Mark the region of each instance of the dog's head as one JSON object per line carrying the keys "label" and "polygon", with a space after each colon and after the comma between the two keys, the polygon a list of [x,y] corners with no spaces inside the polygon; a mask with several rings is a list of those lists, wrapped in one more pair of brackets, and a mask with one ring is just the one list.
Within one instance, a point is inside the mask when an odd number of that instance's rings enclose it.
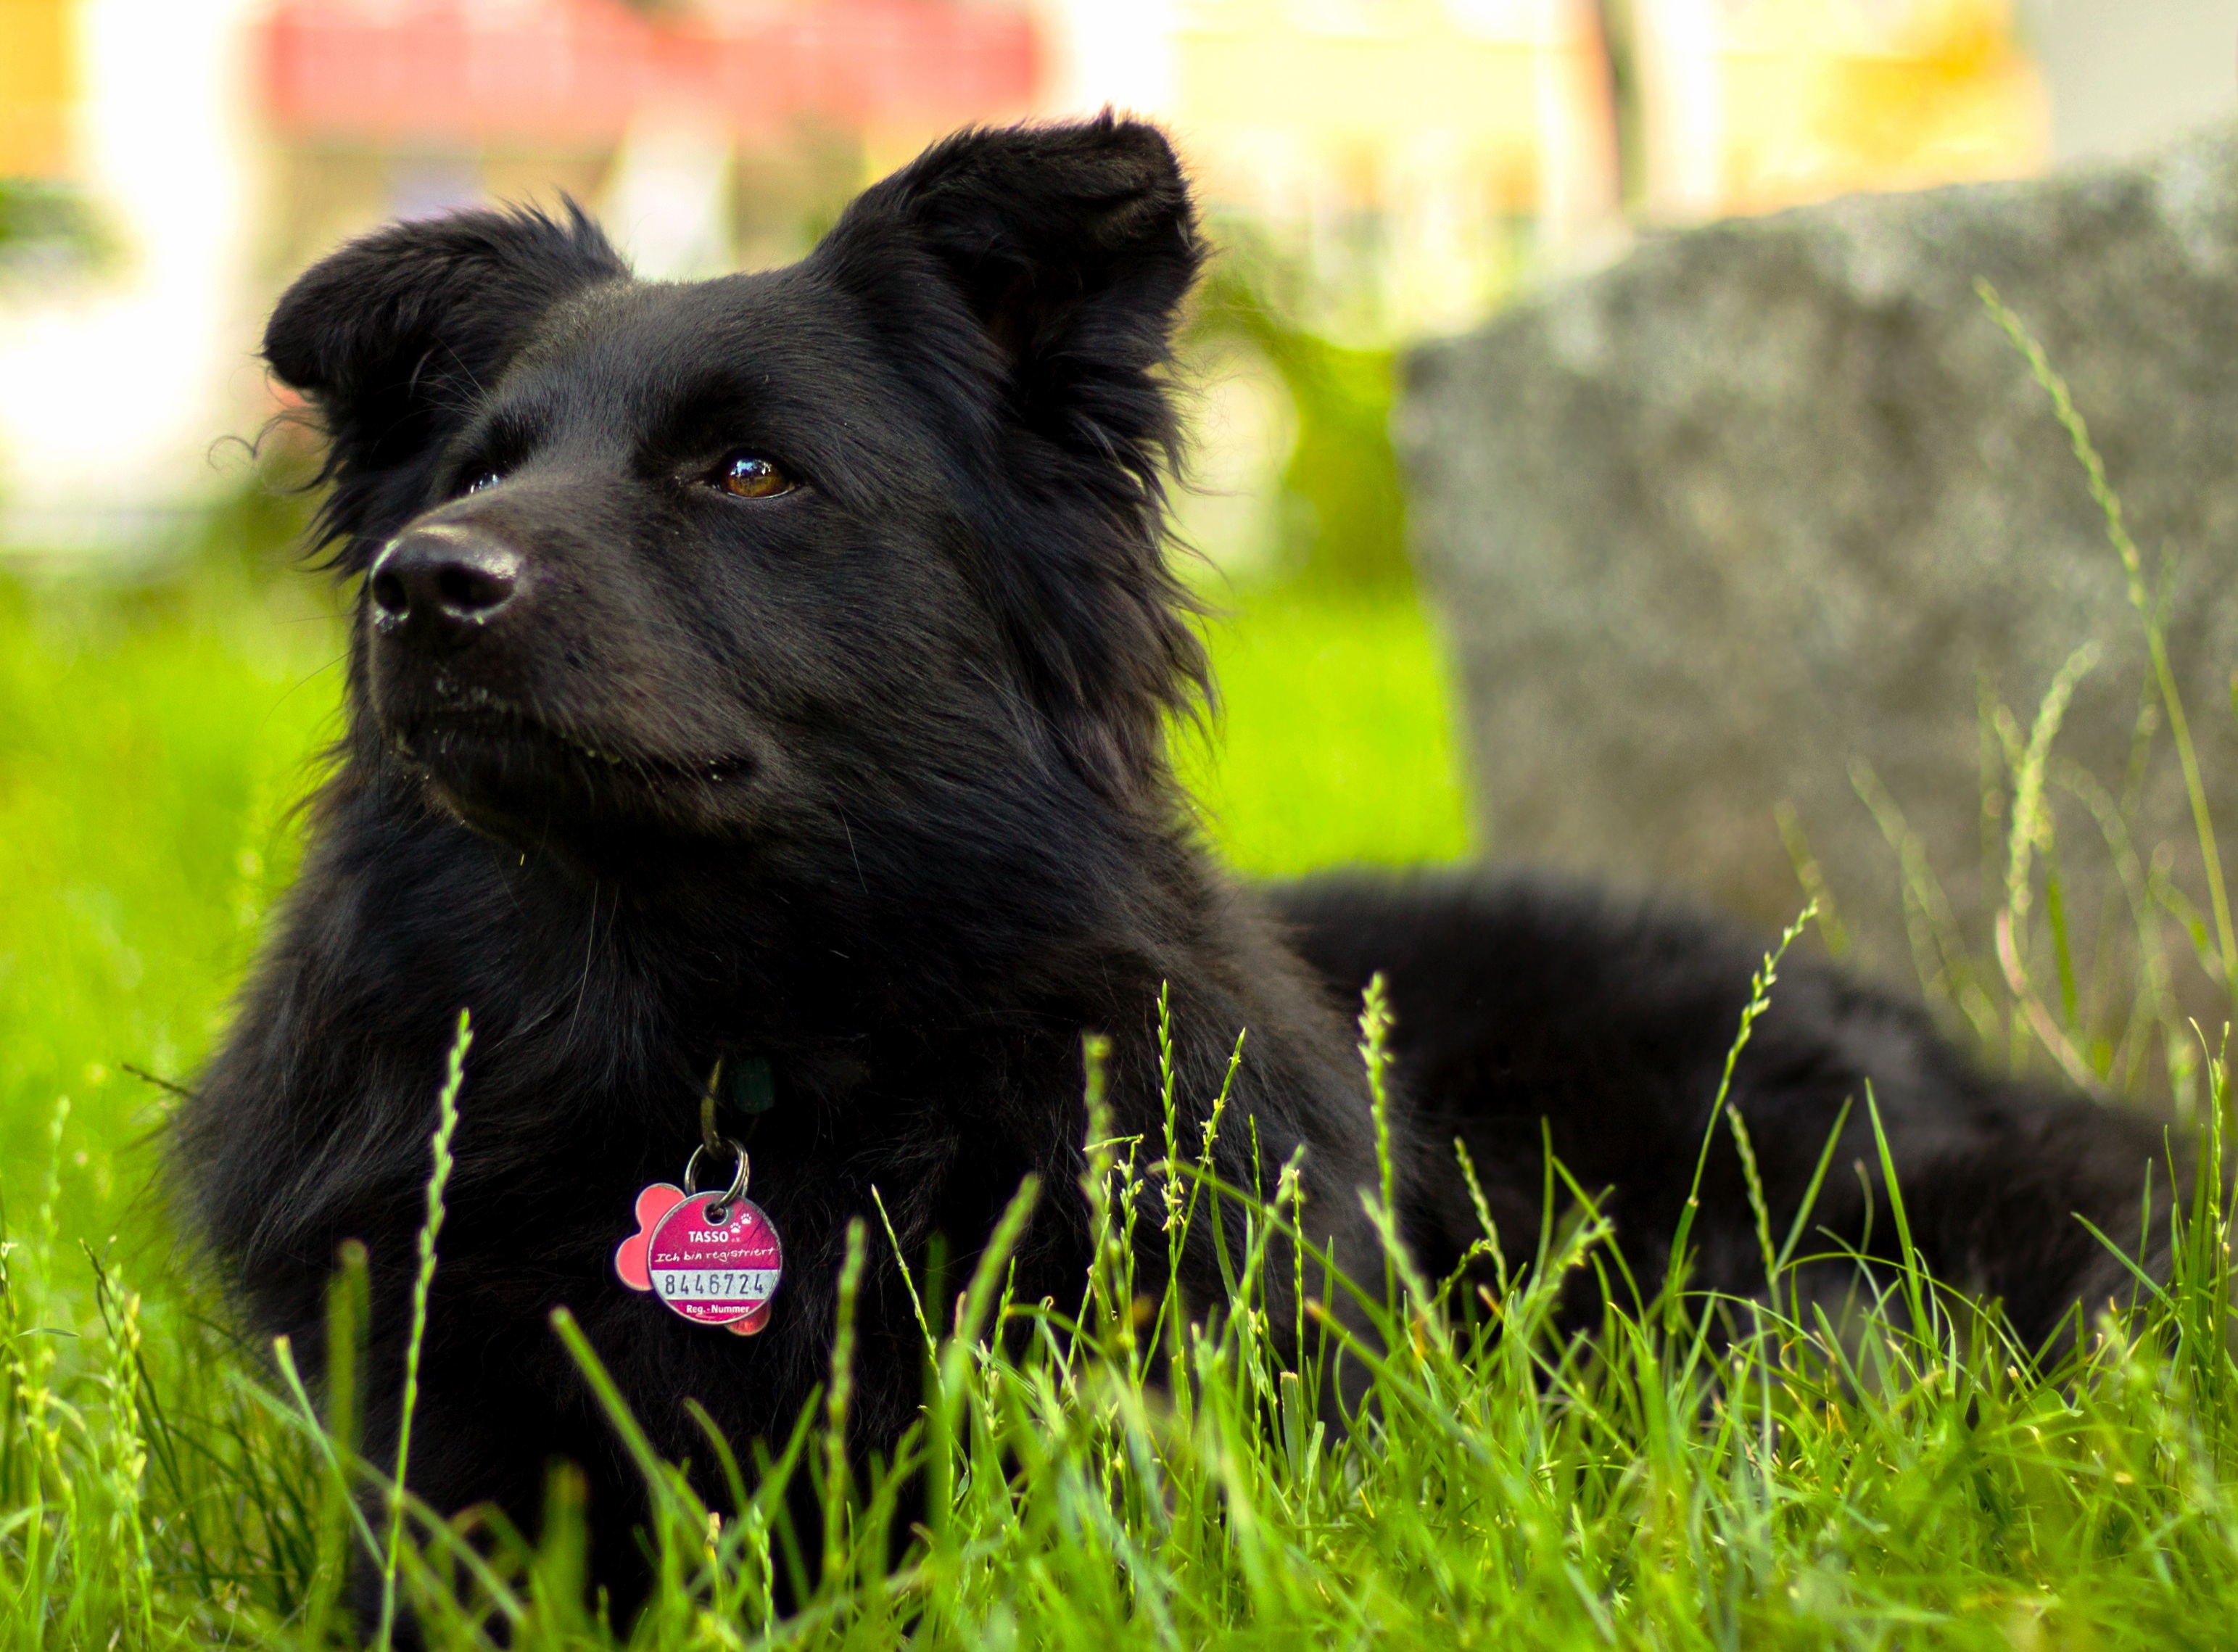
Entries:
{"label": "dog's head", "polygon": [[324,527],[361,586],[352,692],[361,757],[414,777],[469,823],[516,842],[589,833],[731,838],[829,825],[838,806],[937,811],[999,777],[1072,790],[1122,808],[1163,803],[1163,720],[1203,683],[1203,656],[1163,557],[1160,474],[1175,433],[1159,372],[1200,256],[1191,205],[1172,151],[1155,128],[1107,117],[1084,124],[962,133],[860,195],[808,259],[778,270],[685,285],[639,282],[586,218],[482,211],[392,227],[348,245],[301,277],[270,320],[265,352],[277,376],[312,401],[329,437]]}

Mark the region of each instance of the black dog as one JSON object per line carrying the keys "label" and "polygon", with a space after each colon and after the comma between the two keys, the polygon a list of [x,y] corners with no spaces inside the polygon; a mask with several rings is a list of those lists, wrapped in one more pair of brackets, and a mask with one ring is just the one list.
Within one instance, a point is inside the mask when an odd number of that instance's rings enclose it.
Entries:
{"label": "black dog", "polygon": [[[257,1322],[314,1351],[337,1245],[366,1240],[374,1283],[371,1440],[392,1430],[437,1085],[459,1009],[476,1025],[415,1425],[415,1488],[442,1510],[489,1498],[533,1520],[551,1457],[588,1471],[606,1573],[626,1573],[633,1480],[546,1319],[569,1305],[664,1452],[705,1457],[687,1396],[738,1442],[784,1431],[826,1368],[844,1231],[881,1193],[907,1254],[941,1234],[966,1265],[1027,1173],[1048,1190],[1021,1251],[1021,1293],[1076,1301],[1086,1266],[1082,1033],[1105,1032],[1119,1129],[1159,1133],[1155,999],[1169,982],[1179,1093],[1195,1126],[1247,1028],[1221,1168],[1248,1182],[1248,1118],[1266,1165],[1303,1148],[1308,1213],[1356,1275],[1381,1264],[1357,1193],[1376,1177],[1369,1100],[1342,1007],[1381,968],[1397,1009],[1406,1231],[1426,1268],[1453,1265],[1478,1230],[1448,1145],[1467,1139],[1503,1223],[1536,1231],[1543,1120],[1580,1181],[1612,1186],[1625,1243],[1651,1266],[1672,1232],[1758,950],[1710,926],[1479,881],[1307,887],[1275,895],[1287,929],[1208,862],[1166,761],[1163,730],[1205,685],[1205,661],[1164,553],[1160,478],[1176,434],[1161,370],[1202,251],[1183,178],[1155,129],[1112,121],[960,135],[864,194],[800,265],[692,286],[638,283],[588,221],[477,212],[392,228],[347,246],[297,281],[269,324],[268,360],[322,415],[330,445],[324,527],[358,589],[347,741],[301,884],[178,1136],[191,1220],[244,1285]],[[2030,1336],[2119,1276],[2070,1212],[2129,1232],[2158,1133],[2085,1104],[2024,1096],[1967,1070],[1912,1008],[1797,966],[1742,1061],[1736,1090],[1784,1226],[1844,1100],[1859,1102],[1818,1219],[1863,1239],[1865,1080],[1891,1129],[1915,1230],[1938,1270],[2003,1298]],[[783,1235],[783,1284],[750,1338],[695,1324],[616,1277],[640,1188],[677,1180],[699,1137],[698,1097],[717,1060],[753,1078],[751,1197]],[[879,1246],[863,1287],[857,1419],[866,1446],[892,1440],[916,1412],[921,1345],[897,1269]],[[1745,1292],[1762,1279],[1738,1160],[1720,1146],[1706,1183],[1697,1282]],[[1183,1286],[1208,1301],[1220,1292],[1208,1237]]]}

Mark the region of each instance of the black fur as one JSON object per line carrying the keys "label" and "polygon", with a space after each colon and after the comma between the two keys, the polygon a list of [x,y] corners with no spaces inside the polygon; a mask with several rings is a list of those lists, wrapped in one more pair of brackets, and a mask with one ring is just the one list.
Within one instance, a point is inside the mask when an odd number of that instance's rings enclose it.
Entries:
{"label": "black fur", "polygon": [[[1447,1170],[1456,1138],[1466,1144],[1503,1234],[1533,1235],[1544,1206],[1539,1173],[1546,1146],[1588,1192],[1606,1191],[1632,1273],[1651,1289],[1662,1277],[1726,1062],[1766,948],[1758,939],[1694,911],[1530,880],[1445,875],[1404,882],[1328,879],[1275,892],[1301,955],[1344,993],[1358,994],[1380,970],[1399,1014],[1391,1039],[1399,1087],[1409,1097],[1414,1195],[1410,1226],[1427,1263],[1450,1268],[1472,1226],[1464,1183]],[[2134,1237],[2149,1165],[2162,1195],[2169,1189],[2171,1140],[2158,1120],[1990,1078],[1958,1057],[1917,1004],[1893,999],[1798,952],[1788,955],[1732,1079],[1782,1239],[1848,1100],[1851,1110],[1812,1211],[1808,1258],[1853,1247],[1885,1259],[1898,1252],[1868,1104],[1880,1113],[1914,1239],[1938,1279],[2001,1302],[2023,1337],[2040,1344],[2079,1301],[2094,1312],[2134,1277],[2074,1216],[2084,1213],[2109,1234]],[[1764,1271],[1740,1156],[1722,1130],[1704,1173],[1696,1281],[1732,1292],[1761,1292]],[[1818,1270],[1829,1292],[1846,1291],[1857,1272],[1846,1262]]]}
{"label": "black fur", "polygon": [[[268,360],[321,415],[330,440],[326,523],[359,589],[345,746],[300,884],[177,1136],[188,1217],[244,1288],[256,1323],[314,1351],[336,1246],[367,1241],[374,1285],[371,1440],[390,1434],[434,1098],[456,1012],[475,1020],[412,1460],[416,1490],[441,1509],[491,1498],[532,1522],[550,1457],[586,1468],[606,1576],[627,1575],[632,1477],[546,1323],[569,1305],[664,1453],[707,1457],[681,1402],[696,1398],[737,1443],[784,1430],[826,1367],[841,1238],[878,1190],[909,1253],[943,1233],[965,1265],[1029,1171],[1047,1190],[1022,1254],[1023,1295],[1076,1298],[1085,1265],[1082,1032],[1108,1032],[1119,1128],[1158,1131],[1155,999],[1170,982],[1180,1093],[1195,1121],[1248,1028],[1222,1167],[1248,1181],[1248,1117],[1269,1165],[1304,1146],[1309,1209],[1354,1269],[1376,1258],[1355,1192],[1374,1180],[1369,1105],[1342,1008],[1371,968],[1388,970],[1398,1014],[1410,1236],[1429,1263],[1457,1258],[1473,1229],[1446,1142],[1467,1137],[1504,1220],[1536,1228],[1542,1114],[1582,1180],[1617,1185],[1625,1242],[1649,1259],[1668,1235],[1757,955],[1715,928],[1476,882],[1306,886],[1277,896],[1319,979],[1286,946],[1279,923],[1208,863],[1165,762],[1162,730],[1204,687],[1204,658],[1163,553],[1160,476],[1175,437],[1161,368],[1201,251],[1184,180],[1155,129],[1111,121],[958,135],[865,194],[800,265],[696,285],[639,284],[586,220],[480,213],[394,228],[346,246],[300,280],[271,320]],[[1738,1091],[1784,1220],[1840,1102],[1873,1079],[1934,1263],[2003,1294],[2033,1333],[2105,1276],[2071,1208],[2122,1232],[2157,1138],[2085,1104],[2026,1099],[1964,1068],[1914,1012],[1816,969],[1793,968],[1743,1064]],[[642,1184],[676,1178],[697,1137],[696,1096],[718,1056],[766,1058],[778,1098],[753,1137],[753,1192],[785,1237],[787,1271],[769,1330],[750,1341],[690,1325],[615,1281],[609,1261]],[[877,1246],[863,1292],[857,1420],[866,1447],[893,1439],[915,1412],[919,1343],[897,1267]],[[1751,1223],[1728,1153],[1716,1159],[1699,1233],[1708,1283],[1756,1284]],[[745,449],[791,473],[792,492],[742,499],[710,484]],[[1846,1170],[1829,1189],[1828,1222],[1857,1229],[1859,1201]],[[1218,1276],[1201,1246],[1186,1285],[1210,1298]]]}

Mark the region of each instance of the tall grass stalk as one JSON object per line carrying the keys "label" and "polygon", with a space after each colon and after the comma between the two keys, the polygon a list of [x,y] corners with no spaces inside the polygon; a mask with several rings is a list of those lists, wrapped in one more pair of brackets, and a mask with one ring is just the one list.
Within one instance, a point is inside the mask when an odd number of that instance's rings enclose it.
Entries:
{"label": "tall grass stalk", "polygon": [[448,1057],[447,1074],[438,1099],[438,1120],[431,1139],[432,1167],[426,1191],[426,1214],[418,1243],[418,1264],[411,1301],[411,1317],[404,1362],[394,1464],[387,1513],[388,1526],[375,1645],[383,1652],[391,1645],[396,1619],[398,1573],[405,1537],[405,1498],[412,1431],[419,1390],[419,1371],[437,1261],[437,1242],[445,1217],[444,1196],[453,1168],[452,1141],[459,1121],[458,1098],[464,1082],[466,1056],[473,1037],[468,1012],[461,1010]]}
{"label": "tall grass stalk", "polygon": [[[2098,649],[2087,643],[2070,656],[2047,690],[2027,741],[2010,756],[2014,787],[2005,881],[2006,902],[1994,919],[1996,955],[2009,986],[2030,1028],[2074,1083],[2089,1092],[2098,1088],[2099,1077],[2073,1045],[2030,981],[2024,960],[2029,912],[2033,898],[2032,862],[2039,849],[2049,854],[2054,841],[2043,797],[2049,751],[2076,684],[2097,664]],[[2054,928],[2055,952],[2063,985],[2063,1007],[2070,1025],[2076,1017],[2069,945],[2062,923],[2060,885],[2056,872],[2047,881],[2047,901]]]}
{"label": "tall grass stalk", "polygon": [[2235,929],[2199,759],[2169,660],[2160,608],[2149,590],[2140,554],[2127,528],[2122,504],[2069,387],[2034,336],[1986,279],[1977,278],[1975,287],[1983,304],[2029,364],[2031,373],[2046,394],[2081,466],[2125,574],[2129,599],[2142,626],[2153,673],[2181,766],[2197,837],[2215,928],[2218,981],[2238,1005],[2238,929]]}
{"label": "tall grass stalk", "polygon": [[1727,1052],[1717,1092],[1711,1107],[1688,1193],[1672,1244],[1664,1286],[1665,1300],[1675,1310],[1679,1300],[1679,1288],[1690,1260],[1687,1243],[1700,1208],[1700,1189],[1719,1122],[1727,1123],[1741,1160],[1769,1289],[1777,1290],[1778,1259],[1771,1236],[1771,1219],[1752,1141],[1731,1093],[1735,1070],[1758,1020],[1770,1007],[1770,990],[1777,980],[1778,964],[1818,914],[1813,901],[1790,923],[1753,976],[1736,1035]]}
{"label": "tall grass stalk", "polygon": [[[2201,1047],[2182,1007],[2191,996],[2171,967],[2168,926],[2183,936],[2217,1000],[2238,1007],[2230,903],[2194,734],[2169,657],[2166,624],[2175,565],[2166,554],[2151,578],[2127,525],[2122,503],[2069,387],[2022,320],[1984,281],[1976,285],[1987,314],[2006,334],[2043,391],[2076,458],[2123,574],[2127,598],[2148,653],[2123,774],[2100,777],[2056,749],[2076,688],[2098,661],[2095,644],[2077,648],[2045,687],[2032,721],[2023,725],[1983,677],[1979,697],[1983,876],[1993,896],[1978,943],[1971,942],[1923,842],[1864,757],[1851,759],[1851,781],[1897,857],[1906,928],[1922,988],[1960,1010],[1985,1048],[2018,1072],[2043,1051],[2069,1083],[2111,1100],[2165,1095],[2187,1120],[2200,1116]],[[2137,841],[2162,725],[2175,750],[2207,897],[2196,903],[2181,885],[2175,845]],[[1780,824],[1804,890],[1817,894],[1824,882],[1796,823],[1783,814]],[[2062,839],[2056,799],[2081,804],[2104,853]],[[2076,922],[2096,911],[2087,932]]]}
{"label": "tall grass stalk", "polygon": [[[1387,1041],[1392,1020],[1384,979],[1379,972],[1371,977],[1365,992],[1359,1023],[1361,1042],[1358,1047],[1369,1087],[1378,1179],[1378,1210],[1387,1221],[1396,1209],[1395,1165],[1391,1131],[1389,1080],[1391,1061]],[[1388,1298],[1395,1280],[1394,1247],[1387,1245],[1385,1290]]]}

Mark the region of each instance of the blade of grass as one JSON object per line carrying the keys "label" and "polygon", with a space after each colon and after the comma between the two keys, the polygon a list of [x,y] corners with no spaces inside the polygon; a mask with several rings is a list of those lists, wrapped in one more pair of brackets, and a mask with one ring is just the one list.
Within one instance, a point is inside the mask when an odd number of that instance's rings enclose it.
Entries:
{"label": "blade of grass", "polygon": [[395,1464],[387,1509],[388,1533],[381,1574],[381,1606],[374,1645],[383,1652],[391,1648],[396,1622],[398,1572],[404,1543],[404,1517],[412,1427],[419,1394],[419,1373],[437,1260],[437,1242],[446,1213],[444,1198],[453,1167],[452,1140],[459,1121],[458,1100],[464,1081],[466,1056],[473,1037],[468,1013],[461,1009],[448,1057],[447,1074],[438,1099],[438,1121],[431,1140],[432,1167],[426,1191],[426,1215],[420,1236],[396,1443]]}
{"label": "blade of grass", "polygon": [[2125,573],[2129,600],[2142,625],[2151,663],[2181,765],[2201,851],[2215,928],[2221,984],[2238,1004],[2238,931],[2234,925],[2199,760],[2170,664],[2158,609],[2149,598],[2140,554],[2126,527],[2122,504],[2064,378],[2053,367],[2039,342],[1986,279],[1977,277],[1974,286],[1982,302],[2027,362],[2033,376],[2050,400],[2056,420],[2065,430]]}

